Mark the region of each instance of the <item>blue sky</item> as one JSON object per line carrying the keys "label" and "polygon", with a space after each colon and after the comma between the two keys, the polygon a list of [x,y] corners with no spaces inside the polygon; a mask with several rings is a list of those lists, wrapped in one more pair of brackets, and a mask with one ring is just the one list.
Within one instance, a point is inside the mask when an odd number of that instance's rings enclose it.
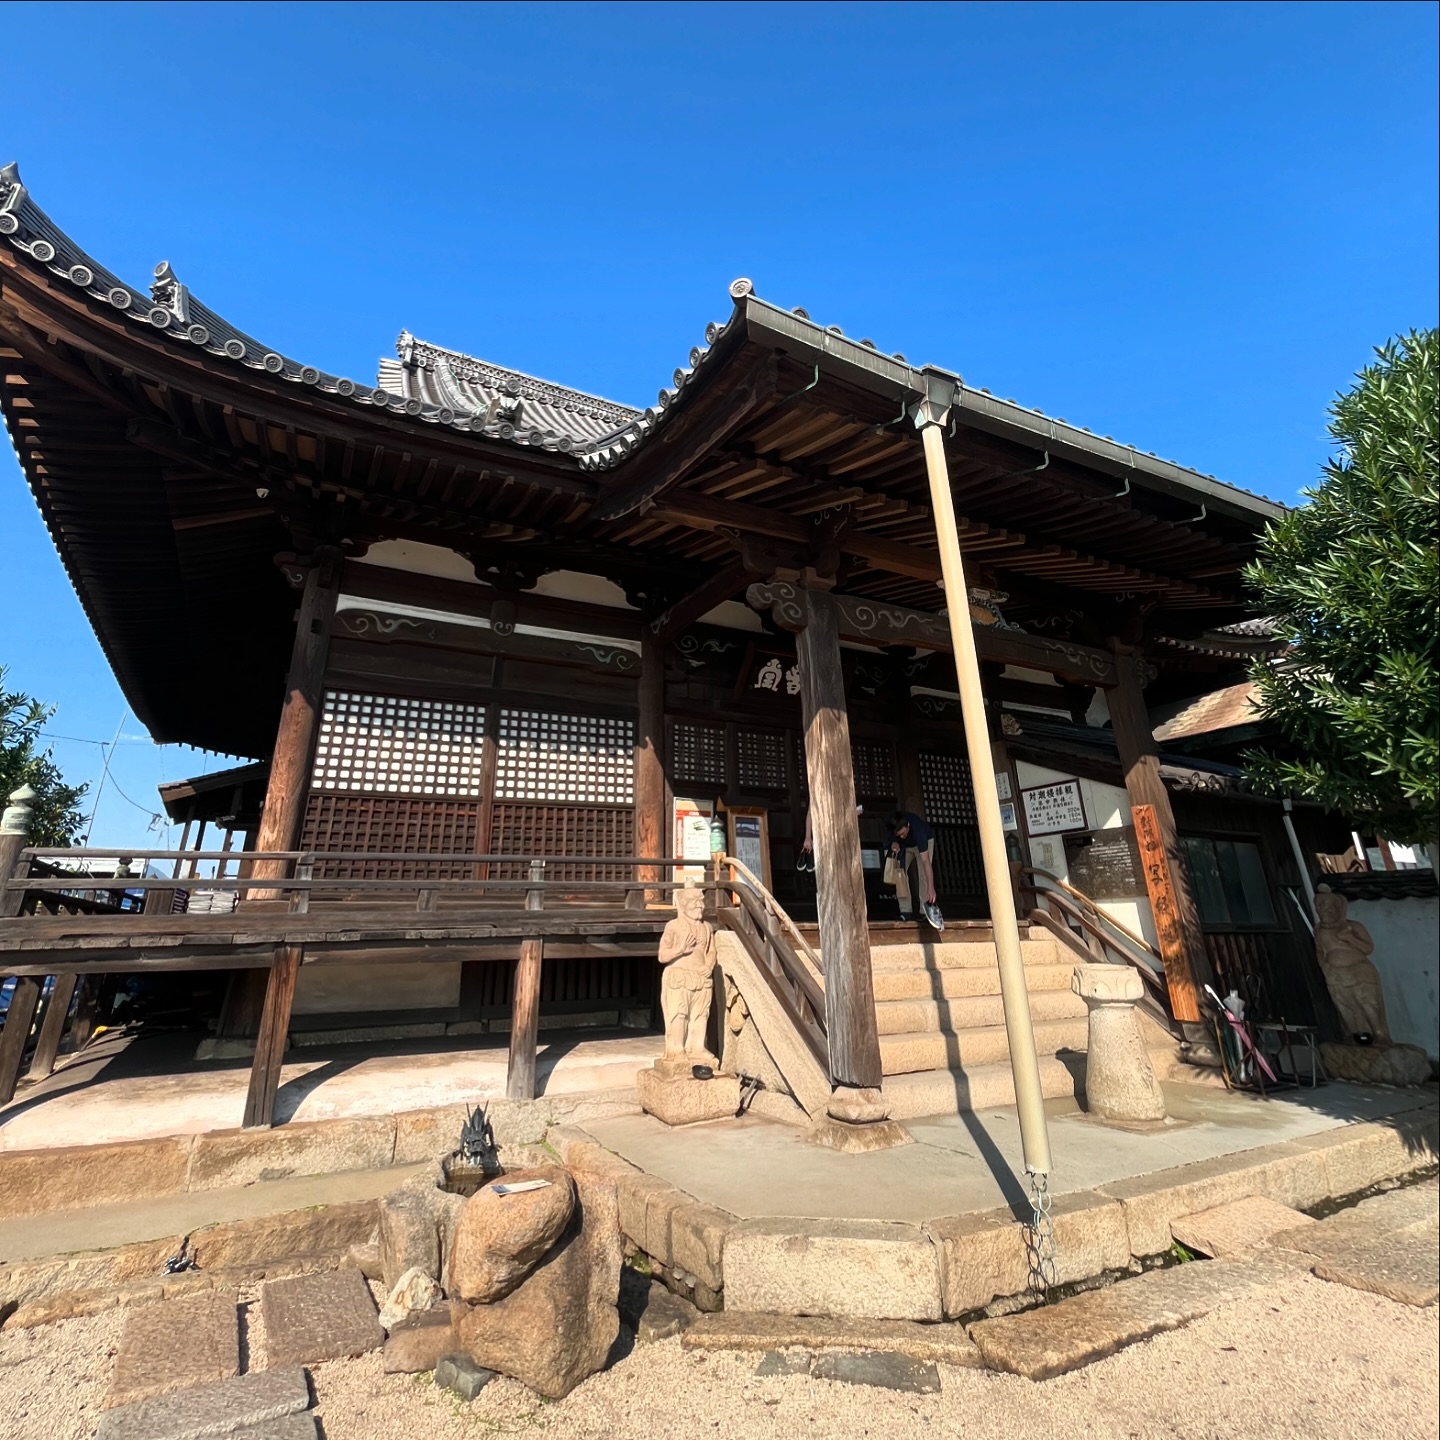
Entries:
{"label": "blue sky", "polygon": [[[363,381],[401,330],[623,401],[645,405],[728,303],[728,281],[747,274],[761,295],[1059,416],[1280,499],[1293,500],[1327,454],[1324,408],[1377,343],[1396,331],[1437,322],[1436,6],[1428,4],[1124,5],[8,5],[0,13],[0,161],[17,159],[33,196],[86,250],[135,283],[165,257],[202,301],[287,355]],[[6,599],[0,654],[10,684],[57,703],[55,755],[72,780],[99,778],[104,743],[121,734],[94,826],[97,844],[142,844],[159,783],[229,762],[150,743],[113,682],[8,451],[0,452],[0,520]]]}

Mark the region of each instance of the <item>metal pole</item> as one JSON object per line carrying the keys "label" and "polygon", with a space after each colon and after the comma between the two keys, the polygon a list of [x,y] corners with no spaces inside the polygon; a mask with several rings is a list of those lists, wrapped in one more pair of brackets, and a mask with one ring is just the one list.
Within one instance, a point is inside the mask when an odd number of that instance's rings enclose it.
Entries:
{"label": "metal pole", "polygon": [[977,655],[971,623],[966,582],[944,447],[944,426],[953,392],[953,383],[931,384],[929,397],[915,408],[915,423],[921,429],[940,556],[983,859],[1026,1172],[1035,1175],[1049,1175],[1051,1162],[1041,1083],[991,750]]}
{"label": "metal pole", "polygon": [[1307,859],[1300,844],[1292,820],[1292,801],[1286,797],[1282,803],[1282,821],[1291,848],[1296,861],[1302,884],[1308,900],[1312,920],[1318,919],[1315,903],[1316,894]]}

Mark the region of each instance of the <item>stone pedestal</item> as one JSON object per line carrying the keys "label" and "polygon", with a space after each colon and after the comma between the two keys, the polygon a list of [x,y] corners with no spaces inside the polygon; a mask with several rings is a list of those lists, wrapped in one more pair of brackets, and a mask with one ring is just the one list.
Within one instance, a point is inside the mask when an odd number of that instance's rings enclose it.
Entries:
{"label": "stone pedestal", "polygon": [[1089,1111],[1103,1119],[1128,1122],[1163,1120],[1166,1116],[1165,1102],[1134,1014],[1134,1004],[1143,997],[1143,980],[1130,966],[1103,964],[1076,965],[1072,978],[1072,989],[1088,1006],[1088,1039],[1085,1089]]}
{"label": "stone pedestal", "polygon": [[827,1114],[821,1117],[810,1126],[806,1137],[808,1142],[843,1153],[860,1154],[895,1148],[913,1143],[913,1137],[900,1123],[888,1119],[858,1123],[839,1120]]}
{"label": "stone pedestal", "polygon": [[1430,1078],[1430,1063],[1424,1050],[1414,1045],[1391,1043],[1378,1043],[1364,1046],[1351,1043],[1325,1043],[1320,1046],[1321,1059],[1330,1078],[1358,1083],[1382,1084],[1399,1086],[1422,1084]]}
{"label": "stone pedestal", "polygon": [[694,1079],[689,1061],[682,1065],[662,1061],[637,1074],[636,1087],[642,1109],[670,1127],[735,1116],[740,1104],[740,1082],[737,1076],[719,1075],[707,1080]]}

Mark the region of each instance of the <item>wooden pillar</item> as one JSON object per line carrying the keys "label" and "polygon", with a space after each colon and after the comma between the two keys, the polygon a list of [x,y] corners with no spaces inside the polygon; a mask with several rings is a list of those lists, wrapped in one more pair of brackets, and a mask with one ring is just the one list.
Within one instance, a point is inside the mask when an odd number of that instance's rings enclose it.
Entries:
{"label": "wooden pillar", "polygon": [[297,975],[302,956],[301,947],[279,944],[269,972],[242,1125],[244,1129],[267,1128],[273,1124],[274,1110],[288,1032]]}
{"label": "wooden pillar", "polygon": [[75,1002],[75,1014],[71,1029],[71,1054],[78,1054],[89,1042],[94,1028],[100,1000],[100,992],[107,977],[102,975],[90,975],[79,978],[79,995]]}
{"label": "wooden pillar", "polygon": [[[847,709],[844,690],[836,604],[824,588],[806,589],[807,625],[796,635],[816,870],[821,950],[824,956],[826,1017],[831,1084],[837,1090],[879,1090],[883,1079],[874,1002],[865,895]],[[884,1118],[883,1108],[877,1104],[873,1116],[858,1115],[852,1102],[839,1114],[832,1099],[832,1112],[840,1119]]]}
{"label": "wooden pillar", "polygon": [[[664,710],[664,646],[651,633],[647,625],[643,636],[638,701],[638,722],[634,756],[634,853],[639,857],[662,858],[665,831]],[[647,903],[660,903],[665,894],[652,887],[666,875],[662,867],[643,866],[636,878],[651,885],[645,896]]]}
{"label": "wooden pillar", "polygon": [[77,975],[72,973],[57,975],[49,998],[46,1002],[34,1053],[26,1074],[26,1080],[37,1081],[46,1078],[52,1073],[77,984]]}
{"label": "wooden pillar", "polygon": [[1111,647],[1116,656],[1117,684],[1107,691],[1107,701],[1144,866],[1174,1019],[1193,1024],[1200,1022],[1199,987],[1210,978],[1201,926],[1168,792],[1161,777],[1160,764],[1141,684],[1142,655],[1115,641]]}
{"label": "wooden pillar", "polygon": [[[538,1017],[543,959],[543,937],[523,939],[514,980],[507,1078],[507,1098],[528,1100],[535,1098],[538,1037]],[[531,861],[531,879],[537,886],[526,891],[526,911],[539,911],[543,905],[543,892],[538,886],[544,879],[545,863],[542,859]]]}
{"label": "wooden pillar", "polygon": [[[338,554],[326,551],[306,570],[286,690],[272,759],[257,845],[259,851],[290,851],[298,847],[308,789],[308,770],[318,716],[331,625],[338,596],[340,567]],[[286,875],[285,861],[262,861],[253,866],[255,878],[277,878]]]}

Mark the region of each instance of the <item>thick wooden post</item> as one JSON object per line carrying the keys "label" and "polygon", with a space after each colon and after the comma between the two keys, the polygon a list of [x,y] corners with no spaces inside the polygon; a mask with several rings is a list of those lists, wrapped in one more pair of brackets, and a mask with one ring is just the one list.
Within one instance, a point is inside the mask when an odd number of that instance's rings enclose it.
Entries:
{"label": "thick wooden post", "polygon": [[291,1015],[295,986],[303,951],[297,946],[279,945],[276,949],[267,984],[242,1124],[243,1128],[266,1128],[272,1125],[276,1098]]}
{"label": "thick wooden post", "polygon": [[53,1071],[64,1030],[77,984],[77,976],[73,972],[56,976],[50,996],[45,1005],[35,1049],[25,1077],[29,1081],[38,1081],[48,1077]]}
{"label": "thick wooden post", "polygon": [[0,1036],[0,1106],[7,1104],[14,1098],[20,1068],[41,995],[41,980],[33,977],[17,977]]}
{"label": "thick wooden post", "polygon": [[8,804],[0,817],[0,918],[18,915],[24,896],[24,880],[29,875],[29,861],[21,861],[21,855],[28,842],[33,814],[31,803],[36,797],[36,792],[28,785],[23,785],[9,795]]}
{"label": "thick wooden post", "polygon": [[[1178,835],[1170,797],[1161,777],[1160,762],[1140,682],[1141,655],[1115,641],[1117,684],[1105,692],[1145,870],[1175,1020],[1195,1024],[1202,1020],[1198,1000],[1200,985],[1210,978],[1200,921]],[[1163,857],[1163,866],[1156,867],[1155,856]],[[1147,834],[1151,853],[1146,856]]]}
{"label": "thick wooden post", "polygon": [[[319,711],[330,629],[339,590],[340,557],[332,552],[322,555],[305,573],[287,684],[272,760],[256,849],[263,851],[287,851],[297,849],[308,791],[308,768]],[[252,871],[256,879],[283,877],[286,873],[284,861],[259,861]],[[273,896],[274,892],[251,892],[252,897]]]}
{"label": "thick wooden post", "polygon": [[[872,980],[866,905],[850,741],[835,601],[824,589],[806,589],[807,625],[797,634],[797,642],[818,898],[820,940],[825,970],[825,997],[830,1076],[835,1091],[878,1091],[883,1081]],[[832,1099],[831,1114],[845,1120],[886,1118],[878,1094],[869,1101],[873,1114],[858,1112],[854,1095]]]}
{"label": "thick wooden post", "polygon": [[[507,1079],[507,1097],[511,1099],[535,1099],[538,1038],[538,1016],[543,958],[543,938],[535,937],[522,940],[514,982]],[[533,860],[531,866],[530,876],[535,887],[526,891],[526,911],[540,911],[543,905],[544,860]]]}
{"label": "thick wooden post", "polygon": [[[641,857],[663,859],[665,778],[664,765],[664,646],[651,634],[648,625],[643,636],[638,702],[638,723],[634,756],[634,853]],[[645,896],[647,903],[658,903],[664,895],[652,887],[665,876],[661,867],[643,866],[636,878],[651,885]]]}

